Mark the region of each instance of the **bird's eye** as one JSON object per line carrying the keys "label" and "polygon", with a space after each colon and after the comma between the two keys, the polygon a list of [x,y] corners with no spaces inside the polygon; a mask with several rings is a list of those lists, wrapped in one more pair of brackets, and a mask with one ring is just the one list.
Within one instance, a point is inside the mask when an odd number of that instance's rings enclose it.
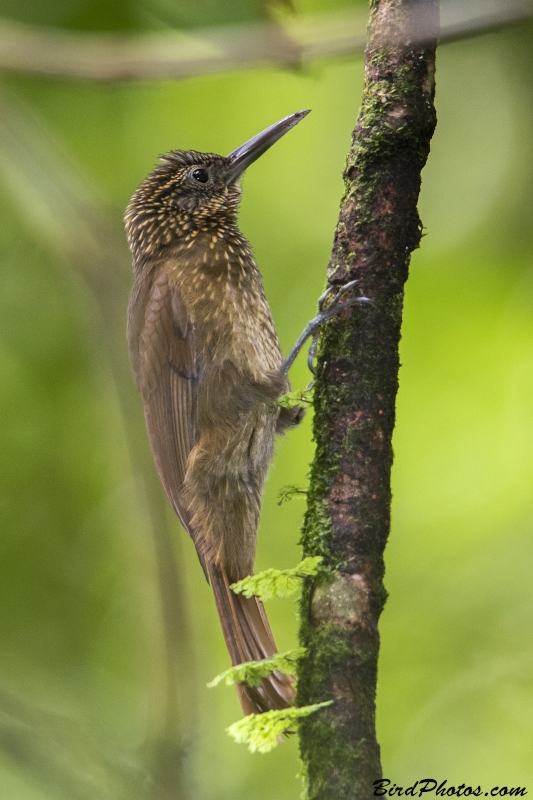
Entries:
{"label": "bird's eye", "polygon": [[204,169],[197,169],[192,172],[192,176],[195,180],[199,182],[204,183],[208,182],[209,178],[208,172]]}

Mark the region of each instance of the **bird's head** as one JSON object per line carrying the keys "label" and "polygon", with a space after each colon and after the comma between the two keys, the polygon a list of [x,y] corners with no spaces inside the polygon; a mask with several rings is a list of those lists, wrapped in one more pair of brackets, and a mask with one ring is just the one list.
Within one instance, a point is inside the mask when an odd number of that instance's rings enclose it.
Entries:
{"label": "bird's head", "polygon": [[246,168],[257,159],[288,131],[310,112],[306,110],[288,116],[268,128],[225,157],[211,153],[175,150],[160,156],[160,163],[147,177],[135,192],[126,210],[125,219],[129,244],[135,259],[153,255],[161,248],[196,229],[222,229],[234,226],[241,193],[240,179]]}

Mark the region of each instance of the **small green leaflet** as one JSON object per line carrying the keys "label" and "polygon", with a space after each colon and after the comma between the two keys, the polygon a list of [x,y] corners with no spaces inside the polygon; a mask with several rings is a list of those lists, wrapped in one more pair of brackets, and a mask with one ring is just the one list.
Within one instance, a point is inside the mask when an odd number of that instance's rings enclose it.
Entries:
{"label": "small green leaflet", "polygon": [[318,573],[322,560],[321,556],[306,558],[292,569],[282,570],[271,568],[248,577],[231,585],[231,589],[237,594],[242,594],[248,598],[256,596],[264,601],[274,597],[286,597],[296,592],[300,587],[302,577],[314,576]]}
{"label": "small green leaflet", "polygon": [[307,491],[304,487],[299,485],[294,484],[292,485],[287,485],[281,488],[278,493],[278,505],[282,505],[283,503],[293,499],[294,497],[298,497],[302,498],[307,495]]}
{"label": "small green leaflet", "polygon": [[332,700],[320,703],[302,707],[296,707],[280,710],[274,710],[258,714],[251,714],[239,720],[228,727],[226,732],[238,743],[247,744],[250,752],[267,753],[277,745],[279,739],[284,733],[295,732],[300,719],[304,718],[314,713],[321,708],[331,705]]}
{"label": "small green leaflet", "polygon": [[254,687],[259,686],[262,678],[266,677],[276,670],[285,674],[290,675],[294,673],[297,661],[305,655],[305,648],[301,647],[282,653],[276,653],[272,657],[260,660],[247,662],[237,665],[226,670],[214,678],[207,686],[211,688],[216,686],[223,682],[228,686],[234,683],[245,683],[249,686]]}
{"label": "small green leaflet", "polygon": [[276,401],[276,405],[285,408],[291,408],[302,403],[310,404],[312,401],[312,389],[307,388],[290,392],[282,396]]}

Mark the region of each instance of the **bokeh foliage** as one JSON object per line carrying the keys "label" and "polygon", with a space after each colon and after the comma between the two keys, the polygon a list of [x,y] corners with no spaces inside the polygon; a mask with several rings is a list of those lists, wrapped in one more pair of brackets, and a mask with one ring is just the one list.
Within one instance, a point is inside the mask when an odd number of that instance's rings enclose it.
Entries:
{"label": "bokeh foliage", "polygon": [[[309,106],[314,112],[246,176],[241,222],[254,247],[285,352],[313,313],[323,283],[341,189],[340,176],[361,93],[362,61],[343,59],[300,70],[265,70],[182,81],[100,86],[56,80],[5,76],[1,92],[0,359],[0,794],[11,800],[54,800],[193,797],[208,800],[292,800],[300,795],[294,740],[265,756],[252,756],[223,732],[240,714],[233,689],[207,690],[206,683],[229,665],[212,600],[191,545],[168,510],[147,455],[141,405],[131,384],[123,330],[130,271],[120,220],[121,210],[160,152],[177,147],[226,152],[283,115]],[[533,786],[532,498],[533,454],[533,240],[531,220],[533,160],[533,30],[525,26],[443,47],[438,56],[437,104],[439,123],[423,181],[421,213],[428,235],[414,257],[407,287],[395,448],[393,526],[387,557],[388,601],[383,618],[377,719],[386,775],[402,785],[429,776],[460,783]],[[0,15],[34,23],[90,30],[144,30],[247,22],[267,17],[267,5],[249,0],[202,3],[150,0],[144,3],[52,0],[48,4],[1,0]],[[279,443],[261,522],[258,568],[288,568],[299,562],[298,537],[304,503],[298,498],[279,507],[276,494],[286,484],[305,485],[312,447],[308,422]],[[281,651],[296,647],[295,607],[291,600],[272,600],[269,609]],[[301,0],[297,11],[327,11],[344,5],[320,0]],[[165,627],[162,606],[174,597],[178,625]],[[292,372],[294,386],[305,386],[308,377],[303,358]],[[173,553],[160,557],[166,541],[156,531],[170,531]],[[168,702],[173,679],[169,658],[177,669],[177,697]],[[168,708],[179,709],[179,721],[168,720]]]}

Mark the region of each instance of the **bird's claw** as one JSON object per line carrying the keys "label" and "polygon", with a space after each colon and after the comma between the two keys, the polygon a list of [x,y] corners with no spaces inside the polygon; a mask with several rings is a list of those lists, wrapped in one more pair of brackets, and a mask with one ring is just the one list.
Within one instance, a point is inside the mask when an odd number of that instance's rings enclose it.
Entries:
{"label": "bird's claw", "polygon": [[282,366],[282,373],[287,374],[289,369],[307,338],[312,337],[307,359],[308,367],[314,376],[315,372],[313,361],[316,355],[319,331],[322,324],[329,320],[341,311],[360,303],[372,303],[368,297],[354,297],[344,302],[340,302],[347,291],[359,282],[357,279],[349,282],[337,290],[333,298],[325,309],[324,305],[326,301],[336,289],[336,287],[329,287],[320,297],[318,301],[318,313],[314,319],[310,321]]}
{"label": "bird's claw", "polygon": [[309,348],[307,360],[308,368],[314,377],[316,373],[314,366],[313,361],[316,355],[317,347],[318,343],[318,339],[317,334],[313,335],[311,344]]}
{"label": "bird's claw", "polygon": [[[359,281],[354,281],[349,284],[345,285],[337,294],[325,310],[320,310],[318,315],[310,322],[312,341],[308,353],[307,363],[309,369],[314,376],[316,374],[313,362],[317,351],[319,330],[323,323],[329,320],[341,311],[358,303],[371,302],[369,298],[361,297],[351,298],[343,303],[338,304],[341,298],[350,287]],[[320,300],[325,299],[323,294],[319,301],[319,310],[320,308]],[[328,289],[328,293],[324,293],[325,295],[331,293]]]}
{"label": "bird's claw", "polygon": [[[328,308],[337,305],[342,296],[351,288],[360,281],[356,279],[345,284],[338,290]],[[323,311],[325,302],[330,295],[336,291],[336,286],[331,286],[318,298],[318,308],[319,312]]]}

